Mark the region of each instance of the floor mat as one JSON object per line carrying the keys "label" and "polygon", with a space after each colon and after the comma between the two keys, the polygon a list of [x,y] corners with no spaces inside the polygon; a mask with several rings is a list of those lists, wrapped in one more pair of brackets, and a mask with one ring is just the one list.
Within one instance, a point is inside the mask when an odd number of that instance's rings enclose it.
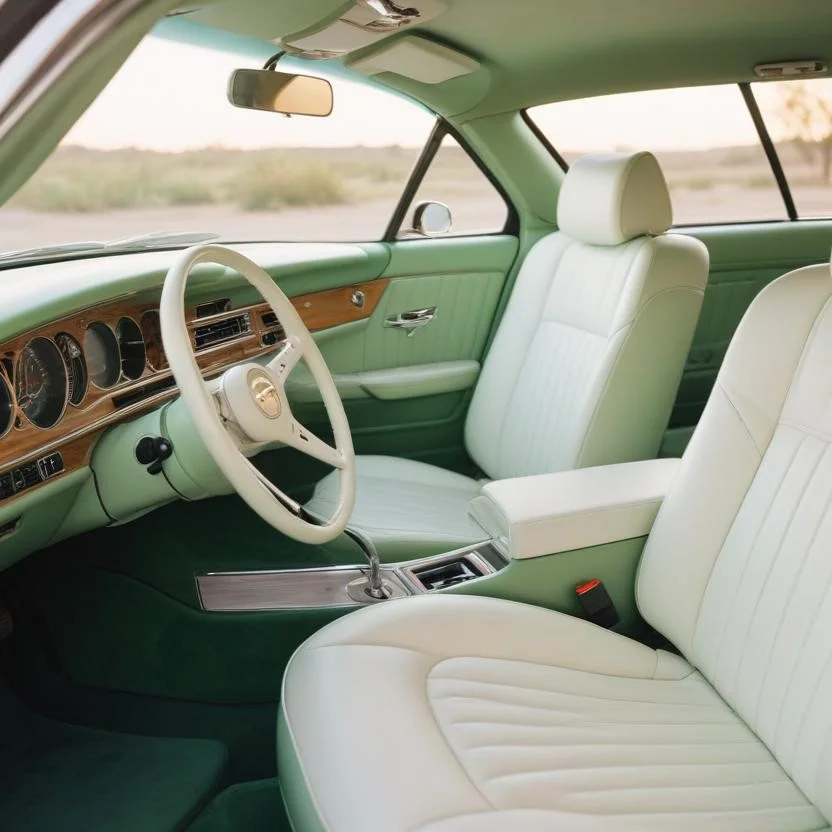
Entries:
{"label": "floor mat", "polygon": [[278,779],[273,778],[264,780],[237,784],[228,788],[219,794],[192,825],[188,828],[188,832],[291,832],[280,792]]}
{"label": "floor mat", "polygon": [[45,719],[25,709],[0,680],[0,826],[4,832],[32,832],[36,830],[60,830],[64,832],[97,832],[102,829],[123,832],[173,832],[185,828],[214,795],[223,776],[227,754],[222,743],[209,740],[156,738],[119,734],[65,724]]}

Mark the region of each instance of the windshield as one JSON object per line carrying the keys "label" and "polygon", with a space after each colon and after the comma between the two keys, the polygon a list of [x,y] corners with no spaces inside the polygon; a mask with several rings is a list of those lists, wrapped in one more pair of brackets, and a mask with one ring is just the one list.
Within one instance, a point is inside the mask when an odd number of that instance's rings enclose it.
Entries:
{"label": "windshield", "polygon": [[42,167],[0,211],[0,251],[91,241],[111,241],[150,235],[190,232],[216,234],[219,240],[372,240],[381,238],[415,160],[433,125],[433,116],[413,103],[369,86],[333,79],[334,109],[330,118],[292,117],[231,107],[226,98],[227,79],[234,68],[259,66],[252,58],[152,37],[147,37]]}

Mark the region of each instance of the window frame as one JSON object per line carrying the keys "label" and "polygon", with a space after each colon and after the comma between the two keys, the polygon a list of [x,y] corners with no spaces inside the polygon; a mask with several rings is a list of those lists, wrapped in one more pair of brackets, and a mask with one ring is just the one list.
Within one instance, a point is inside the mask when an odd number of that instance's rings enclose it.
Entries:
{"label": "window frame", "polygon": [[451,233],[438,235],[434,237],[409,237],[406,241],[454,239],[511,235],[518,236],[520,227],[518,212],[503,186],[459,132],[447,121],[438,115],[434,126],[414,166],[391,216],[390,220],[380,242],[389,243],[401,242],[399,235],[406,217],[421,184],[446,136],[453,138],[494,188],[506,206],[506,219],[502,228],[492,231]]}
{"label": "window frame", "polygon": [[[832,210],[826,216],[818,217],[801,216],[796,207],[788,180],[775,145],[770,135],[752,88],[752,82],[744,81],[736,84],[754,126],[758,139],[767,159],[787,215],[785,219],[744,220],[740,219],[736,220],[708,223],[701,222],[691,223],[674,223],[674,228],[696,228],[733,225],[750,225],[773,224],[825,220],[832,219]],[[568,164],[547,135],[542,131],[526,108],[520,111],[521,117],[534,135],[564,173],[568,172]]]}

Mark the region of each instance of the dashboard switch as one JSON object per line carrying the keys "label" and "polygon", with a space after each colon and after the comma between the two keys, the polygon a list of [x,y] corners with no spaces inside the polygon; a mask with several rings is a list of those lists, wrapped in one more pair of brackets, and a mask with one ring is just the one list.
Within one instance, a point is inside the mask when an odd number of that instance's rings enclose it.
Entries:
{"label": "dashboard switch", "polygon": [[147,466],[148,474],[155,475],[162,472],[162,463],[173,454],[173,446],[167,438],[158,436],[145,436],[140,439],[135,448],[136,459],[139,463]]}

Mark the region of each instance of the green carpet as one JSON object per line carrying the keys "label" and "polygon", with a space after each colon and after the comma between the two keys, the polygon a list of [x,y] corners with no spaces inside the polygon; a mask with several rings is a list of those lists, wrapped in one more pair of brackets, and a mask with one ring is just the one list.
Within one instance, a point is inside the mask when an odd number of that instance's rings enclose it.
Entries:
{"label": "green carpet", "polygon": [[54,829],[63,832],[98,832],[102,830],[125,832],[172,832],[185,828],[215,793],[222,778],[227,756],[223,744],[208,740],[156,738],[113,733],[47,720],[24,709],[0,680],[0,828],[5,832],[37,832]]}
{"label": "green carpet", "polygon": [[187,832],[290,832],[291,828],[284,809],[277,778],[262,780],[234,785],[220,793],[189,828]]}

